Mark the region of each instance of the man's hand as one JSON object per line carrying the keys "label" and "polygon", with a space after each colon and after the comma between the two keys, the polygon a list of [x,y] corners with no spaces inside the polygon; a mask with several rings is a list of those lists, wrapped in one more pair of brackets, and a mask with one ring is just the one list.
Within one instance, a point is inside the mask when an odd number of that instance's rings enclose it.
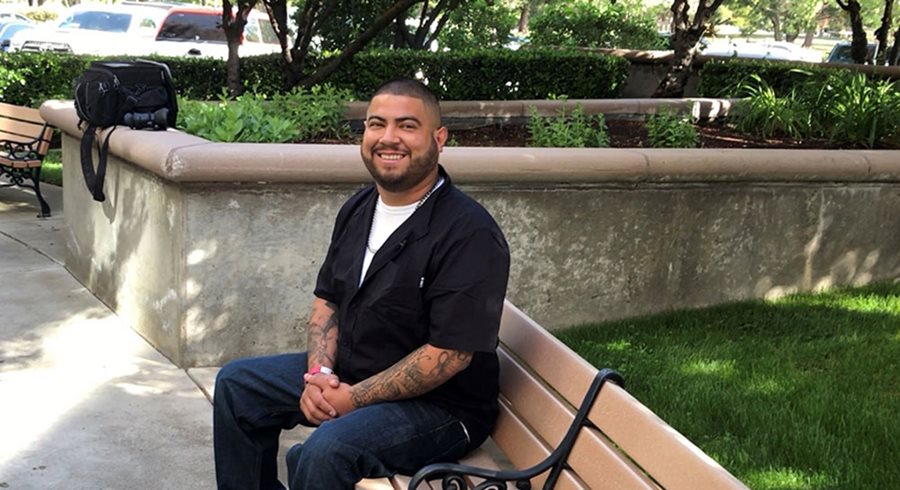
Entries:
{"label": "man's hand", "polygon": [[316,374],[312,375],[304,374],[305,387],[300,400],[300,408],[308,421],[318,426],[323,422],[335,418],[339,413],[337,409],[323,396],[324,391],[337,389],[341,383],[336,375]]}
{"label": "man's hand", "polygon": [[346,383],[339,383],[339,385],[335,387],[331,387],[327,389],[323,390],[323,396],[336,411],[338,416],[343,416],[357,408],[354,404],[352,400],[351,386]]}

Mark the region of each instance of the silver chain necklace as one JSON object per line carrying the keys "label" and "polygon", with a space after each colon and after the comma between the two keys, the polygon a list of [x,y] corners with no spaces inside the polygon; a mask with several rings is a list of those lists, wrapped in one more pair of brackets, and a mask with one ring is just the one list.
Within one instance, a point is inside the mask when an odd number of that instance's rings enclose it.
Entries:
{"label": "silver chain necklace", "polygon": [[[366,243],[366,247],[369,252],[373,254],[377,254],[381,247],[377,248],[373,248],[371,245],[371,240],[373,232],[375,228],[377,212],[377,201],[374,209],[370,228],[370,232]],[[439,183],[441,182],[441,178],[439,177],[431,188],[418,202],[413,212],[414,213],[421,207],[437,188]]]}

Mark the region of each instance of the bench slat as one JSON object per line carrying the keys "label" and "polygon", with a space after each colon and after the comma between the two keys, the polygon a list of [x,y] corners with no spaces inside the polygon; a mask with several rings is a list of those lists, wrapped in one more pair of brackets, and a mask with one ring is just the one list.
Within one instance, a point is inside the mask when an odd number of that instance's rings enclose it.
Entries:
{"label": "bench slat", "polygon": [[40,167],[43,161],[39,160],[11,160],[5,157],[0,156],[0,165],[15,168],[29,168]]}
{"label": "bench slat", "polygon": [[34,108],[21,106],[0,102],[0,118],[8,118],[39,123],[43,125],[44,121],[40,114],[39,110]]}
{"label": "bench slat", "polygon": [[[32,139],[37,139],[41,137],[45,125],[43,121],[38,123],[30,122],[26,122],[5,118],[0,118],[0,133],[23,136]],[[1,139],[8,139],[10,138],[2,137]]]}
{"label": "bench slat", "polygon": [[748,488],[681,434],[676,431],[622,388],[611,384],[604,387],[588,418],[613,440],[641,466],[652,470],[651,475],[665,488],[674,490],[683,489],[743,489]]}
{"label": "bench slat", "polygon": [[[501,389],[514,410],[550,447],[557,447],[574,419],[575,412],[523,367],[519,365],[501,347],[500,351],[501,371]],[[610,442],[596,431],[583,428],[568,459],[568,464],[591,489],[607,488],[612,489],[651,489],[658,488],[644,473],[619,452]]]}
{"label": "bench slat", "polygon": [[[528,426],[518,418],[505,401],[500,403],[500,413],[493,434],[494,441],[517,469],[525,469],[538,463],[550,455],[551,451],[535,434],[531,432]],[[557,488],[561,490],[576,489],[586,490],[588,487],[578,480],[570,470],[564,470],[557,483]],[[546,472],[531,480],[534,488],[541,488],[547,477]]]}
{"label": "bench slat", "polygon": [[513,305],[507,301],[505,305],[500,328],[500,340],[512,353],[563,396],[571,405],[578,406],[598,370],[579,356]]}

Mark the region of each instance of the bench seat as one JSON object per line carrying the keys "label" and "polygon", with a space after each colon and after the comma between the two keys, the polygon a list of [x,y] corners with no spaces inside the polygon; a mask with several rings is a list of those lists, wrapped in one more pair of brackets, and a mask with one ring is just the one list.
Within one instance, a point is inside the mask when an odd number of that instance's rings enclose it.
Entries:
{"label": "bench seat", "polygon": [[[489,443],[467,456],[460,464],[499,470],[527,469],[543,461],[559,446],[576,417],[585,396],[598,374],[596,369],[509,302],[506,302],[501,323],[499,355],[501,371],[500,415]],[[609,381],[602,384],[598,395],[586,414],[587,421],[579,429],[555,487],[559,489],[743,489],[747,487],[617,384]],[[399,475],[392,478],[364,480],[357,485],[357,489],[406,489],[410,483],[410,476]],[[542,488],[550,472],[544,472],[530,479],[533,488]],[[441,480],[433,480],[419,485],[419,489],[442,489]],[[472,488],[483,480],[466,476],[468,483]],[[515,489],[514,483],[507,483],[508,488]]]}

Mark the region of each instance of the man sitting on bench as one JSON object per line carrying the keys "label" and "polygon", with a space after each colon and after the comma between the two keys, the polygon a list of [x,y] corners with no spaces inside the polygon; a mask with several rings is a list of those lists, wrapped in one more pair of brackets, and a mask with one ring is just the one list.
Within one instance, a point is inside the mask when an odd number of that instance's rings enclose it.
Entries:
{"label": "man sitting on bench", "polygon": [[396,472],[411,474],[429,463],[454,461],[482,443],[492,431],[497,415],[498,380],[497,337],[509,271],[509,251],[503,234],[487,210],[456,188],[438,160],[449,133],[441,124],[438,100],[426,86],[414,80],[402,79],[386,83],[375,92],[367,109],[361,156],[374,182],[351,197],[338,213],[327,255],[319,273],[307,333],[307,352],[236,360],[223,367],[216,381],[214,407],[214,442],[217,482],[220,489],[279,489],[276,460],[280,431],[300,424],[318,427],[303,444],[295,445],[287,454],[289,485],[295,489],[350,489],[362,478],[390,476]]}

